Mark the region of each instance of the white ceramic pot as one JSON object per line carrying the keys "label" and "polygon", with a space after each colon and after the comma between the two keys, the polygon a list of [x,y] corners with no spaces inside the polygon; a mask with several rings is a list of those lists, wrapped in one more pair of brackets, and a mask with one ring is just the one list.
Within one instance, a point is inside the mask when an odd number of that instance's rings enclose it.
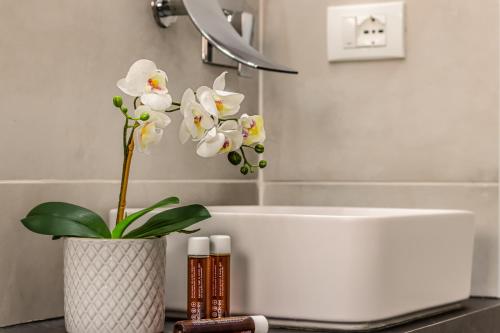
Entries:
{"label": "white ceramic pot", "polygon": [[154,333],[163,332],[165,317],[165,306],[164,302],[165,286],[166,242],[164,238],[154,239],[141,239],[119,240],[75,238],[65,238],[64,243],[64,274],[65,314],[66,330],[71,333]]}

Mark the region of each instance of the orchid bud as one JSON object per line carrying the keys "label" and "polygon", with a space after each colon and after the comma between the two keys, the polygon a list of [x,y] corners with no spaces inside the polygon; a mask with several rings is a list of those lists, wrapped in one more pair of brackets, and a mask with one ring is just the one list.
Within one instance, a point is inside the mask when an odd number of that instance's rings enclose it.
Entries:
{"label": "orchid bud", "polygon": [[149,120],[150,116],[150,114],[146,112],[144,112],[140,115],[140,119],[141,121],[145,121]]}
{"label": "orchid bud", "polygon": [[230,163],[234,165],[238,165],[241,163],[242,159],[241,155],[238,153],[234,151],[232,152],[230,152],[227,157]]}
{"label": "orchid bud", "polygon": [[240,169],[240,172],[244,175],[248,174],[249,170],[249,168],[245,165],[246,166],[242,166]]}
{"label": "orchid bud", "polygon": [[113,99],[113,105],[118,108],[121,108],[123,104],[123,100],[121,96],[114,96]]}
{"label": "orchid bud", "polygon": [[122,113],[127,114],[128,112],[128,108],[127,108],[123,106],[119,109],[121,109]]}
{"label": "orchid bud", "polygon": [[261,160],[259,163],[259,167],[262,169],[266,167],[267,165],[267,161],[265,160]]}
{"label": "orchid bud", "polygon": [[259,154],[263,153],[265,149],[264,145],[260,144],[257,144],[254,148],[255,152]]}

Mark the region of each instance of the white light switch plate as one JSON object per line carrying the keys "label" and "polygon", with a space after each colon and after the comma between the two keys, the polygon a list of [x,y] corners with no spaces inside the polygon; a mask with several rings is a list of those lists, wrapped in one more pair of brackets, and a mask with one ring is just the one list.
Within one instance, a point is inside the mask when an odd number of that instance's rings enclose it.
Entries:
{"label": "white light switch plate", "polygon": [[405,15],[404,2],[377,3],[359,5],[333,6],[328,8],[327,29],[328,57],[329,61],[352,61],[405,58]]}

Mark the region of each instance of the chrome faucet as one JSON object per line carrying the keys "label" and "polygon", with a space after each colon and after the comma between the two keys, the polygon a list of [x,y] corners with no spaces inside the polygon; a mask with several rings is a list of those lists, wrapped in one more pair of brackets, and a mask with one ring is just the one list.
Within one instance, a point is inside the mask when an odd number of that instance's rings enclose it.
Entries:
{"label": "chrome faucet", "polygon": [[[235,12],[222,8],[217,0],[152,0],[151,4],[154,18],[160,27],[166,28],[175,22],[177,16],[188,15],[195,26],[203,36],[202,49],[202,61],[207,64],[227,67],[238,68],[241,74],[241,65],[257,69],[293,74],[299,74],[296,70],[272,62],[251,46],[254,24],[253,14],[246,12]],[[213,51],[214,47],[230,58],[238,62],[238,66],[234,66],[215,62],[213,58]]]}

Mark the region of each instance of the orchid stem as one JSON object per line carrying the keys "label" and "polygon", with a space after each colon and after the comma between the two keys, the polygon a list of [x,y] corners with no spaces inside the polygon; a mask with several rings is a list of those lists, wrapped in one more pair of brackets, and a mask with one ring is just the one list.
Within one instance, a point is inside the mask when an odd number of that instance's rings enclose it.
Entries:
{"label": "orchid stem", "polygon": [[240,148],[241,153],[243,158],[244,164],[245,165],[249,167],[250,167],[250,172],[254,173],[254,168],[259,168],[259,166],[258,165],[254,165],[248,161],[248,160],[243,149],[245,146],[245,148],[249,148],[253,149],[253,147],[246,145],[242,145]]}
{"label": "orchid stem", "polygon": [[118,209],[116,224],[120,223],[123,219],[125,214],[126,202],[128,183],[131,163],[135,145],[133,138],[135,129],[139,124],[135,123],[129,137],[124,160],[122,171],[121,185],[119,198]]}
{"label": "orchid stem", "polygon": [[127,151],[127,138],[128,128],[130,128],[129,124],[129,120],[127,117],[125,120],[125,123],[123,131],[123,143],[124,155],[124,159],[126,159]]}
{"label": "orchid stem", "polygon": [[243,147],[240,148],[240,149],[242,156],[244,160],[244,164],[250,165],[252,164],[248,163],[248,161],[246,157],[245,153],[243,149]]}
{"label": "orchid stem", "polygon": [[[124,218],[125,214],[127,193],[130,170],[135,144],[133,139],[135,130],[139,125],[138,118],[130,117],[127,113],[123,113],[126,119],[123,132],[124,160],[122,170],[121,182],[118,206],[117,218],[116,219],[116,224],[120,223]],[[137,103],[141,97],[136,97],[133,102],[134,109],[137,109]],[[128,138],[128,143],[127,140],[128,128],[132,129]],[[133,120],[134,124],[131,126],[129,126],[129,120]]]}

